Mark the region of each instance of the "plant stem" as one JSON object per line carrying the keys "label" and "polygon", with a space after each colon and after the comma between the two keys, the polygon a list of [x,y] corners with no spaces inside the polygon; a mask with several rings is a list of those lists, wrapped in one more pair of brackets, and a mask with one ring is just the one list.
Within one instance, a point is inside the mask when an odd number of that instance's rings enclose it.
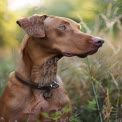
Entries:
{"label": "plant stem", "polygon": [[102,115],[100,109],[99,102],[98,101],[97,94],[94,82],[92,80],[92,75],[89,62],[88,58],[86,58],[87,62],[87,64],[89,71],[91,81],[92,85],[93,92],[94,94],[97,107],[97,108],[99,112],[100,122],[103,122]]}

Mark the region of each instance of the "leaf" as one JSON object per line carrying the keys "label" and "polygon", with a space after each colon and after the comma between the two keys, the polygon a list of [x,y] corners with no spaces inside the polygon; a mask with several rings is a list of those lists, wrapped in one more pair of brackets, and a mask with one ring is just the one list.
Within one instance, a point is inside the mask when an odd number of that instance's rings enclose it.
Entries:
{"label": "leaf", "polygon": [[71,118],[73,119],[69,122],[78,122],[80,121],[76,118]]}
{"label": "leaf", "polygon": [[61,112],[57,112],[53,114],[52,113],[51,118],[54,120],[59,120],[57,119],[61,118],[62,114]]}
{"label": "leaf", "polygon": [[66,113],[70,112],[70,110],[68,106],[66,106],[63,108],[63,112]]}
{"label": "leaf", "polygon": [[89,109],[93,109],[91,110],[96,109],[96,101],[94,100],[88,102],[90,103],[87,105],[88,110]]}
{"label": "leaf", "polygon": [[41,111],[41,115],[46,118],[50,118],[49,117],[48,113],[42,112]]}
{"label": "leaf", "polygon": [[42,122],[40,120],[36,120],[36,122]]}

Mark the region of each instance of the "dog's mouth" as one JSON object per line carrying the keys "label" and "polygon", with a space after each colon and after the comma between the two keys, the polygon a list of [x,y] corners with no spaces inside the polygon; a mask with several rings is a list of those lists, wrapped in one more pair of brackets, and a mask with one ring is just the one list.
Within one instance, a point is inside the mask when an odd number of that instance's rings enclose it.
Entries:
{"label": "dog's mouth", "polygon": [[63,55],[68,57],[77,56],[81,58],[84,58],[88,56],[89,55],[91,55],[97,52],[98,50],[99,49],[94,49],[96,50],[89,51],[83,54],[80,54],[68,53],[67,52],[63,53]]}
{"label": "dog's mouth", "polygon": [[97,48],[96,50],[90,51],[86,53],[78,55],[75,55],[81,58],[84,58],[88,56],[89,55],[91,55],[97,52],[98,50]]}

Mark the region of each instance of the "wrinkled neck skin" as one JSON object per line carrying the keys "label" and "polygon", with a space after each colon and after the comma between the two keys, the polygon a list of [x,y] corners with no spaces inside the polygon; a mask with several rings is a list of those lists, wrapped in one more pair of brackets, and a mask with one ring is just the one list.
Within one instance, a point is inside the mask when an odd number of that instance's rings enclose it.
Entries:
{"label": "wrinkled neck skin", "polygon": [[[21,51],[21,55],[17,65],[16,72],[20,73],[23,78],[35,83],[37,83],[41,86],[43,86],[52,82],[55,80],[57,71],[57,66],[58,60],[62,57],[60,56],[56,56],[56,54],[50,53],[49,52],[45,46],[44,48],[44,44],[41,48],[41,44],[38,42],[41,40],[34,40],[33,38],[29,38],[29,36],[25,47],[21,47],[23,48]],[[41,41],[45,41],[47,40],[43,40]],[[36,43],[33,41],[37,41]]]}

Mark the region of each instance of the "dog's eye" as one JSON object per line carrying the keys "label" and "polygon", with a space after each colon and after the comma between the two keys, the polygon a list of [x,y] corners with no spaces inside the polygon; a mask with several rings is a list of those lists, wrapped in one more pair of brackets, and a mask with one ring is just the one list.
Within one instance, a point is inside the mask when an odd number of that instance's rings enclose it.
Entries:
{"label": "dog's eye", "polygon": [[60,25],[62,26],[57,27],[62,30],[66,30],[66,26],[64,25]]}

